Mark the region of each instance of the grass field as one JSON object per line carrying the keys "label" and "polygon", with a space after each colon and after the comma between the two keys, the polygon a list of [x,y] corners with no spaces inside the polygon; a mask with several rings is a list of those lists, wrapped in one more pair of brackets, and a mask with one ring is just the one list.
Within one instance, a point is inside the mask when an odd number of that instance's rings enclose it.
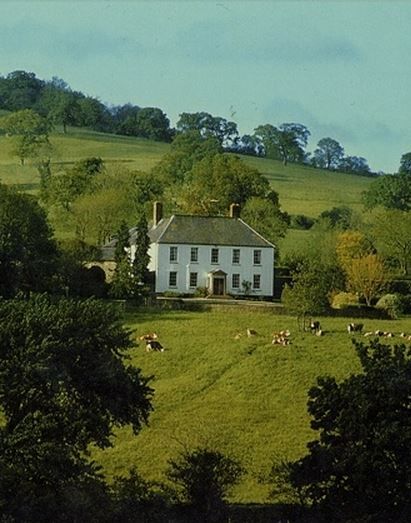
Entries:
{"label": "grass field", "polygon": [[[282,209],[292,214],[305,214],[315,218],[324,210],[340,205],[347,205],[357,210],[361,209],[361,193],[368,188],[373,178],[330,172],[299,165],[288,164],[285,168],[280,161],[244,156],[244,161],[264,174],[270,181],[273,187],[279,193]],[[71,128],[66,135],[56,131],[50,138],[55,150],[51,169],[55,171],[80,159],[92,156],[100,156],[108,164],[119,164],[133,170],[149,171],[169,149],[169,144],[131,137],[112,135]],[[38,183],[38,174],[34,166],[28,160],[27,165],[20,166],[17,158],[11,156],[10,140],[0,135],[0,180],[4,183],[21,185],[24,190],[35,190]]]}
{"label": "grass field", "polygon": [[[258,475],[268,471],[271,460],[276,456],[295,458],[305,453],[306,443],[313,437],[306,408],[307,392],[319,375],[332,375],[342,379],[360,368],[345,325],[351,320],[342,318],[320,318],[326,334],[321,338],[297,331],[295,319],[267,312],[233,308],[204,312],[173,311],[155,312],[138,312],[127,314],[127,323],[135,332],[135,336],[155,331],[167,350],[162,353],[145,353],[143,344],[130,350],[131,363],[141,368],[144,374],[154,376],[152,384],[155,390],[154,411],[150,418],[150,424],[135,438],[129,430],[120,430],[113,449],[96,453],[96,457],[103,465],[108,475],[121,474],[134,464],[145,477],[163,481],[168,459],[175,457],[184,447],[192,448],[197,445],[210,445],[239,459],[248,470],[248,474],[233,494],[233,502],[265,502],[267,497],[268,488],[258,482]],[[372,330],[411,331],[411,318],[393,321],[365,320],[365,329]],[[271,345],[271,332],[289,327],[292,332],[292,345],[285,347]],[[260,336],[235,340],[234,334],[245,331],[247,327],[255,329]]]}

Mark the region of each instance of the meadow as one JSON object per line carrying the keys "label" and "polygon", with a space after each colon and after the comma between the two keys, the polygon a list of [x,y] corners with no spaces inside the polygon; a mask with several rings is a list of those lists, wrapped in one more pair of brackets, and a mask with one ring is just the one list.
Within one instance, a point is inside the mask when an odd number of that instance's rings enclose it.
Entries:
{"label": "meadow", "polygon": [[[323,211],[339,205],[346,205],[357,210],[362,210],[361,198],[362,192],[367,189],[372,181],[372,178],[328,171],[295,164],[284,165],[279,161],[247,156],[242,156],[244,161],[264,174],[269,180],[272,186],[279,194],[282,209],[291,214],[303,214],[315,218]],[[113,135],[69,127],[68,134],[56,131],[51,136],[51,142],[54,148],[52,163],[52,172],[57,172],[63,168],[71,165],[78,160],[93,156],[100,156],[107,165],[123,165],[131,170],[149,171],[169,149],[170,145],[141,138]],[[26,165],[21,166],[18,159],[12,156],[10,139],[0,135],[0,182],[11,184],[15,184],[26,190],[36,191],[39,182],[38,173],[32,162],[27,161]]]}
{"label": "meadow", "polygon": [[[271,311],[241,308],[237,306],[201,312],[185,311],[136,311],[126,314],[126,321],[134,339],[147,332],[156,331],[166,351],[146,353],[143,342],[128,351],[129,363],[142,369],[144,375],[153,375],[152,386],[155,390],[154,409],[147,427],[136,437],[127,429],[118,431],[112,449],[96,452],[95,457],[103,466],[108,477],[124,474],[131,466],[136,466],[143,476],[151,480],[164,481],[168,460],[177,456],[182,450],[205,445],[222,451],[238,459],[249,472],[233,493],[232,501],[243,503],[267,501],[268,487],[258,479],[268,471],[274,458],[294,459],[304,454],[307,442],[314,437],[306,407],[307,392],[316,382],[316,376],[331,375],[340,380],[361,369],[346,326],[353,319],[345,318],[319,318],[326,335],[320,337],[298,331],[295,318],[275,314]],[[364,320],[366,330],[411,331],[411,319],[404,318],[400,320]],[[271,345],[271,332],[290,328],[292,344],[285,347]],[[244,333],[248,327],[257,330],[258,337],[234,339],[236,333]],[[367,341],[361,335],[357,334],[357,339]],[[387,343],[395,343],[399,338],[395,338]]]}

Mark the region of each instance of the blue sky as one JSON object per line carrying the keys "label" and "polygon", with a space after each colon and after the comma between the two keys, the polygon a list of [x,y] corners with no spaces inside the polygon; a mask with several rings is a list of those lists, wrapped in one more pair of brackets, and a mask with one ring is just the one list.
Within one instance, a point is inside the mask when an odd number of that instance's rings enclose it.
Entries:
{"label": "blue sky", "polygon": [[1,0],[0,5],[0,75],[19,69],[35,72],[39,78],[50,79],[53,75],[62,78],[74,89],[96,97],[106,103],[121,104],[129,102],[142,106],[156,106],[164,110],[174,126],[181,112],[205,111],[236,121],[241,134],[251,133],[257,125],[268,123],[298,122],[306,125],[312,133],[308,149],[313,150],[320,138],[328,136],[337,140],[345,147],[346,154],[365,156],[374,171],[396,172],[402,153],[411,151],[411,1],[336,1],[239,1],[235,0],[197,1],[84,1],[45,0],[15,1]]}

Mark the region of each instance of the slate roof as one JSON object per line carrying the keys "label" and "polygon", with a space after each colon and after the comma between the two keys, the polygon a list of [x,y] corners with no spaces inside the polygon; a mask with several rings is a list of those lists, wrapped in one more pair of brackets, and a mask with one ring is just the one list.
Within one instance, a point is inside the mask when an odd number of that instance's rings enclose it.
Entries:
{"label": "slate roof", "polygon": [[265,239],[239,218],[223,217],[174,215],[170,217],[162,219],[158,224],[149,231],[150,240],[154,243],[206,245],[240,246],[259,247],[274,247],[271,243]]}
{"label": "slate roof", "polygon": [[[240,218],[180,215],[174,215],[170,217],[161,219],[157,226],[153,227],[149,230],[149,236],[152,243],[181,244],[201,245],[263,247],[273,247],[273,244],[266,240],[243,221]],[[113,260],[115,247],[117,240],[114,238],[102,247],[101,252],[101,260]],[[136,239],[136,227],[130,230],[130,243],[134,243]]]}

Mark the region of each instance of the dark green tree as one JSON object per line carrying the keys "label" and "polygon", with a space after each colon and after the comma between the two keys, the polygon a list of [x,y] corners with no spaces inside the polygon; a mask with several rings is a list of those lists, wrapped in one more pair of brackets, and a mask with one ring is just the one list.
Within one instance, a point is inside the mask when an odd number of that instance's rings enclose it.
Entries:
{"label": "dark green tree", "polygon": [[317,378],[317,384],[309,392],[308,410],[312,417],[311,427],[318,432],[318,438],[308,444],[308,455],[294,463],[291,479],[296,488],[304,488],[314,505],[321,510],[324,521],[340,522],[355,521],[403,523],[411,520],[411,415],[411,348],[403,345],[393,347],[381,344],[376,339],[367,345],[356,342],[355,347],[362,366],[362,372],[351,376],[339,383],[332,377]]}
{"label": "dark green tree", "polygon": [[404,211],[408,211],[411,210],[411,174],[404,172],[399,174],[389,175],[382,175],[371,184],[369,189],[364,193],[363,197],[366,207],[371,208],[378,206],[384,207],[387,209],[396,209]]}
{"label": "dark green tree", "polygon": [[344,155],[344,149],[339,142],[331,138],[327,137],[328,138],[323,138],[317,143],[317,148],[314,152],[314,156],[313,161],[315,166],[327,169],[337,169]]}
{"label": "dark green tree", "polygon": [[[103,482],[97,467],[90,459],[88,451],[90,444],[106,449],[112,445],[113,428],[130,424],[135,435],[147,421],[151,408],[152,389],[148,386],[149,380],[142,376],[139,369],[124,364],[123,353],[131,344],[128,333],[121,325],[118,311],[105,303],[92,300],[52,300],[43,294],[27,300],[7,300],[0,304],[0,402],[3,420],[0,430],[0,502],[2,514],[11,516],[17,521],[99,521],[99,497],[96,492],[103,490]],[[79,514],[79,506],[84,505],[84,500],[88,500],[88,512]]]}
{"label": "dark green tree", "polygon": [[147,285],[148,281],[148,266],[150,259],[148,252],[150,245],[150,239],[148,233],[148,223],[145,214],[141,214],[135,229],[135,250],[133,255],[132,272],[134,281],[137,286],[141,285],[143,291],[143,287],[141,284]]}
{"label": "dark green tree", "polygon": [[218,451],[205,448],[198,448],[191,451],[185,451],[175,460],[170,461],[170,465],[167,475],[177,489],[177,494],[181,502],[189,505],[193,511],[193,520],[209,523],[227,521],[226,506],[226,499],[230,489],[238,483],[244,471],[240,464],[235,460]]}
{"label": "dark green tree", "polygon": [[366,175],[372,175],[366,159],[362,157],[354,156],[347,156],[342,158],[338,165],[338,170],[344,172],[355,174]]}
{"label": "dark green tree", "polygon": [[411,174],[411,151],[407,153],[403,154],[400,161],[399,173],[402,174]]}
{"label": "dark green tree", "polygon": [[[249,225],[265,238],[275,244],[279,240],[285,236],[287,229],[287,220],[280,208],[267,198],[255,197],[251,197],[245,204],[241,212],[241,218]],[[278,257],[278,248],[276,248],[276,254]]]}
{"label": "dark green tree", "polygon": [[301,124],[293,123],[283,123],[278,128],[270,124],[260,125],[255,129],[254,136],[263,146],[264,152],[266,157],[282,160],[285,166],[289,161],[294,162],[303,162],[305,155],[305,148],[307,144],[310,133],[307,127]]}
{"label": "dark green tree", "polygon": [[170,128],[170,123],[165,113],[159,108],[146,107],[139,110],[136,116],[136,126],[137,136],[141,136],[150,139],[160,141],[170,141],[172,136]]}
{"label": "dark green tree", "polygon": [[16,191],[0,183],[0,296],[11,297],[19,291],[25,292],[47,290],[50,286],[50,279],[56,270],[57,248],[44,211],[33,197]]}
{"label": "dark green tree", "polygon": [[195,113],[184,113],[180,114],[180,118],[176,125],[177,131],[183,133],[195,131],[199,132],[201,136],[205,138],[209,137],[213,137],[217,139],[221,146],[231,148],[237,143],[238,137],[238,133],[237,124],[224,118],[217,116],[217,117],[205,112],[199,112]]}

